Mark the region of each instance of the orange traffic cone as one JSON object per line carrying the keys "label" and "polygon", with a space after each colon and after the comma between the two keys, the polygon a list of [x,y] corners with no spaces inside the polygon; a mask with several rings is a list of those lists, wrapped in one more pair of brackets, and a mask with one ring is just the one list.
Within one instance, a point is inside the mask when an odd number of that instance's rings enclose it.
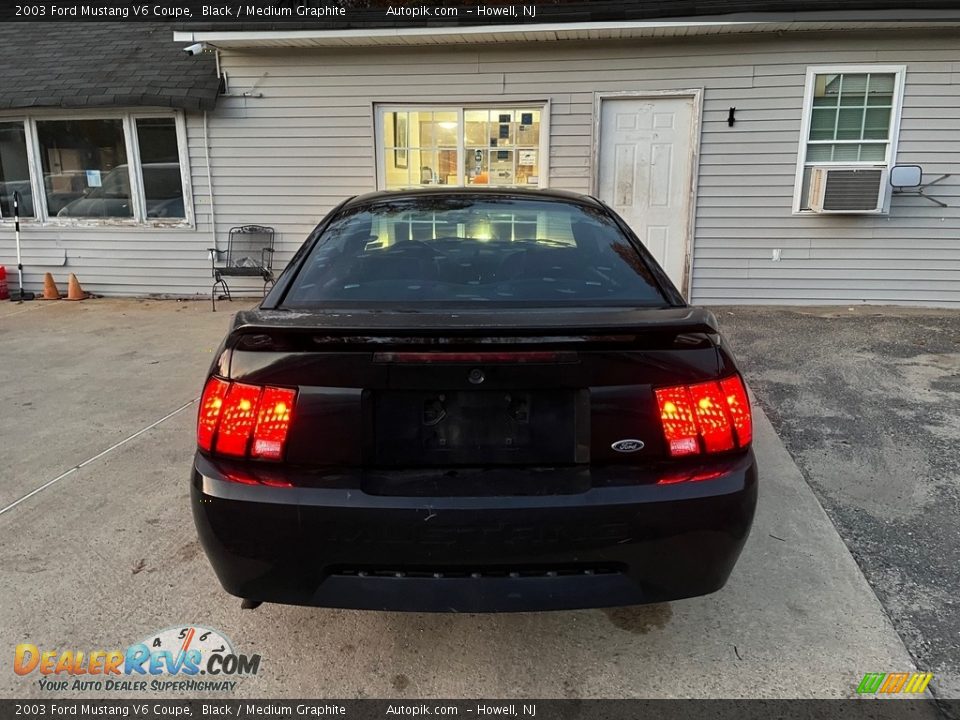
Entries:
{"label": "orange traffic cone", "polygon": [[61,299],[61,295],[57,286],[51,273],[47,272],[44,277],[44,286],[42,298],[44,300],[57,300]]}
{"label": "orange traffic cone", "polygon": [[68,294],[66,299],[74,301],[87,299],[87,294],[82,289],[75,274],[70,273],[68,279]]}

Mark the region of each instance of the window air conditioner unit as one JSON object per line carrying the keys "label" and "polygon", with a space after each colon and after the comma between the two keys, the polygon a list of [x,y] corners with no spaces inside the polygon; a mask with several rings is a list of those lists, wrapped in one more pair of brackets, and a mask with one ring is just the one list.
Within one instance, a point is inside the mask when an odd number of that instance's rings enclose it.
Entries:
{"label": "window air conditioner unit", "polygon": [[869,214],[883,213],[885,209],[887,168],[883,166],[813,166],[811,174],[809,193],[809,208],[816,213]]}

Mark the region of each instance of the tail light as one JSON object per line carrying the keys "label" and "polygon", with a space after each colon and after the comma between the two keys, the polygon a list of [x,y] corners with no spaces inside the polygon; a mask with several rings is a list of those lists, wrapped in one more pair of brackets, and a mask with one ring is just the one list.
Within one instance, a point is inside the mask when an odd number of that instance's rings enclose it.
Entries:
{"label": "tail light", "polygon": [[203,450],[227,456],[275,460],[282,459],[296,398],[296,391],[292,389],[232,382],[213,377],[207,382],[201,399],[197,430],[197,445]]}
{"label": "tail light", "polygon": [[219,421],[225,397],[230,383],[214,377],[209,379],[202,394],[198,418],[197,437],[198,445],[203,449],[209,451],[213,444],[213,440]]}
{"label": "tail light", "polygon": [[661,422],[671,456],[681,456],[699,453],[698,429],[694,416],[692,399],[688,388],[684,386],[660,389],[655,391],[661,415]]}
{"label": "tail light", "polygon": [[214,445],[215,452],[226,455],[237,456],[245,456],[256,417],[257,409],[262,389],[257,386],[238,383],[232,383],[228,390],[222,407]]}
{"label": "tail light", "polygon": [[742,382],[738,375],[721,381],[721,386],[728,409],[729,409],[738,441],[741,446],[747,446],[752,440],[752,418],[749,400]]}
{"label": "tail light", "polygon": [[713,381],[692,385],[655,389],[655,393],[660,413],[661,423],[670,455],[674,457],[720,452],[747,447],[752,439],[752,419],[749,401],[740,376],[733,376],[717,382]]}
{"label": "tail light", "polygon": [[295,391],[285,388],[265,387],[259,403],[256,424],[254,428],[251,455],[258,458],[279,459],[282,454],[289,428],[291,415],[295,398]]}

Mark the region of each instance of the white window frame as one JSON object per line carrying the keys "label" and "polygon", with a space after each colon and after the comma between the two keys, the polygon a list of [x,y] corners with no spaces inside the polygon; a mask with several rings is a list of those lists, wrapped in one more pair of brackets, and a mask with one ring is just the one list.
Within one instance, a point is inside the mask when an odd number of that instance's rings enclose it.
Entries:
{"label": "white window frame", "polygon": [[[889,170],[896,161],[901,122],[903,94],[907,69],[907,65],[861,64],[842,64],[836,65],[808,66],[806,76],[798,150],[792,211],[796,215],[817,215],[811,209],[801,209],[804,171],[808,165],[827,166],[845,166],[882,167]],[[881,161],[819,161],[807,164],[806,159],[812,115],[814,91],[816,76],[826,74],[868,74],[895,74],[889,133],[885,158]],[[887,182],[882,213],[888,212],[892,189]],[[840,144],[863,144],[864,140],[833,141]]]}
{"label": "white window frame", "polygon": [[[0,113],[0,123],[25,123],[27,156],[34,201],[34,218],[21,218],[21,224],[69,229],[93,228],[100,230],[111,227],[124,229],[137,228],[195,228],[195,219],[185,117],[181,110],[130,110],[91,109],[87,110],[9,115]],[[38,121],[103,120],[122,120],[133,213],[132,218],[82,218],[62,217],[49,214],[43,179],[43,167],[37,127]],[[184,206],[184,218],[147,218],[136,124],[137,119],[162,119],[173,118],[175,122]],[[0,226],[13,223],[13,218],[2,216]]]}
{"label": "white window frame", "polygon": [[[393,102],[373,104],[375,132],[374,157],[378,190],[386,190],[386,166],[384,152],[385,145],[384,141],[385,117],[386,113],[407,111],[426,112],[456,112],[458,118],[457,157],[457,185],[448,187],[465,187],[465,135],[464,112],[468,110],[513,109],[526,109],[539,110],[541,114],[538,147],[540,155],[540,163],[537,188],[549,188],[549,113],[550,105],[548,100],[533,100],[525,102],[512,101],[503,103],[458,101],[447,103],[399,103]],[[522,186],[502,186],[510,188]],[[411,188],[419,187],[413,184]]]}

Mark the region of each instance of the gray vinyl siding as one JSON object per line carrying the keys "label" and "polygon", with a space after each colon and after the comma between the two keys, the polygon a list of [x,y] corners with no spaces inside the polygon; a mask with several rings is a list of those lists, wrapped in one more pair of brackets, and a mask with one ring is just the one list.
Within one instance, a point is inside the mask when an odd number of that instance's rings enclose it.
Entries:
{"label": "gray vinyl siding", "polygon": [[[595,92],[704,88],[704,95],[693,260],[692,301],[700,303],[847,303],[960,304],[960,173],[936,189],[954,207],[944,210],[920,198],[894,197],[890,216],[796,216],[792,208],[805,74],[808,65],[878,63],[908,65],[898,162],[922,164],[929,179],[957,168],[960,153],[960,42],[950,33],[898,33],[799,34],[786,37],[691,38],[685,41],[550,43],[453,49],[270,50],[226,53],[223,64],[237,93],[254,87],[264,98],[225,98],[211,129],[218,216],[224,218],[251,193],[262,192],[271,222],[283,230],[285,259],[315,219],[301,220],[305,208],[316,207],[318,216],[346,194],[365,192],[376,185],[375,150],[372,144],[373,103],[550,101],[549,185],[591,193],[594,169],[592,156]],[[270,163],[267,189],[259,182],[257,169],[263,161]],[[730,106],[738,107],[735,127],[726,125]],[[770,261],[775,247],[782,250],[781,262]],[[250,177],[237,177],[239,167],[253,171]]]}
{"label": "gray vinyl siding", "polygon": [[[49,222],[43,225],[30,221],[21,222],[21,240],[26,286],[33,291],[41,291],[44,272],[52,272],[62,294],[66,294],[67,274],[75,273],[84,289],[95,294],[126,296],[157,295],[190,296],[209,291],[211,270],[206,248],[211,246],[210,207],[203,142],[202,115],[189,114],[185,117],[195,222],[193,227],[159,228],[99,225],[80,228]],[[11,287],[16,282],[16,263],[13,224],[6,219],[0,225],[0,264],[5,265]],[[31,109],[30,114],[39,119],[63,114]],[[0,121],[23,118],[22,114],[0,113]]]}
{"label": "gray vinyl siding", "polygon": [[[893,197],[890,216],[809,216],[791,214],[806,66],[875,63],[907,65],[898,162],[922,165],[928,179],[956,171],[960,158],[960,42],[952,31],[799,33],[782,36],[691,37],[686,39],[419,48],[225,50],[221,58],[232,91],[208,117],[218,239],[222,246],[229,226],[247,223],[270,224],[278,230],[277,264],[282,267],[318,220],[343,197],[376,189],[373,105],[377,103],[479,103],[549,101],[549,186],[590,193],[594,174],[592,151],[595,92],[703,88],[703,112],[692,265],[692,301],[699,303],[878,303],[960,305],[960,173],[929,191],[952,205],[944,210],[921,198]],[[201,117],[190,116],[188,128],[197,228],[189,231],[34,232],[37,243],[65,247],[68,265],[96,292],[124,294],[208,292],[209,271],[204,250],[209,245],[210,229]],[[736,126],[727,127],[729,107],[736,106]],[[776,248],[782,250],[782,262],[770,261]]]}

